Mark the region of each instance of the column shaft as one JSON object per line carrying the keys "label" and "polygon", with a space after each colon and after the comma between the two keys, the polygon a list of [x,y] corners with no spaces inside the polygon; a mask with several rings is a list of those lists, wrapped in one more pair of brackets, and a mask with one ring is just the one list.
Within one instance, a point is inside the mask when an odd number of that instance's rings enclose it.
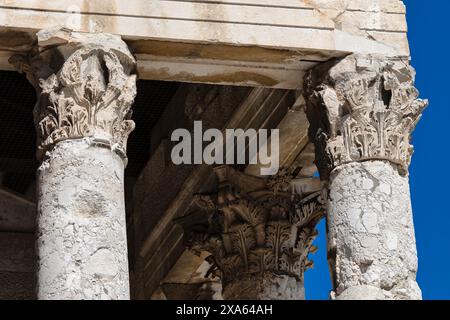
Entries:
{"label": "column shaft", "polygon": [[305,80],[305,96],[310,127],[310,138],[316,145],[316,162],[322,179],[328,182],[327,220],[328,224],[328,252],[335,292],[331,294],[338,299],[421,299],[421,292],[416,281],[417,259],[408,177],[408,170],[413,148],[410,142],[410,136],[428,102],[418,99],[418,92],[414,86],[414,71],[405,60],[371,55],[352,55],[340,60],[328,62],[310,71]]}
{"label": "column shaft", "polygon": [[335,289],[337,296],[341,299],[421,299],[421,292],[415,280],[417,268],[417,259],[408,178],[399,174],[396,165],[383,161],[369,161],[366,162],[346,164],[338,168],[331,174],[328,207],[329,241],[332,246],[334,254],[333,258],[335,277],[337,285]]}
{"label": "column shaft", "polygon": [[37,35],[38,45],[29,56],[15,56],[9,61],[25,72],[35,87],[39,98],[34,110],[34,115],[37,133],[37,155],[40,165],[38,170],[37,245],[37,277],[38,299],[129,299],[129,282],[124,194],[124,167],[127,161],[126,146],[128,135],[134,128],[130,110],[136,93],[135,60],[120,37],[107,34],[88,34],[74,33],[64,29],[41,30]]}
{"label": "column shaft", "polygon": [[38,278],[37,287],[39,299],[129,299],[128,259],[127,254],[126,229],[123,183],[124,164],[121,158],[109,149],[93,145],[86,139],[62,141],[55,146],[48,158],[43,161],[38,170],[38,231],[37,240],[38,266]]}

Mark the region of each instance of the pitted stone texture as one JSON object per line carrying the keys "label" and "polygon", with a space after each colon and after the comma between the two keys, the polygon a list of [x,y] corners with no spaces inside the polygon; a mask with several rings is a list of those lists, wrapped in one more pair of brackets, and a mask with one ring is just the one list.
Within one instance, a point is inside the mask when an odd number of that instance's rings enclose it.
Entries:
{"label": "pitted stone texture", "polygon": [[58,143],[51,152],[47,152],[46,158],[38,169],[39,188],[38,195],[38,229],[37,234],[38,268],[38,299],[129,299],[129,284],[124,196],[123,185],[124,165],[120,156],[105,147],[97,146],[86,138],[75,140],[65,140]]}
{"label": "pitted stone texture", "polygon": [[379,161],[344,164],[331,173],[328,208],[329,236],[330,253],[331,262],[334,266],[337,299],[421,299],[421,292],[416,281],[416,273],[418,265],[411,206],[408,177],[401,176],[395,166],[389,162]]}
{"label": "pitted stone texture", "polygon": [[238,279],[225,285],[223,292],[223,296],[225,300],[305,300],[305,295],[304,284],[293,277],[285,275],[278,275],[271,273],[265,273],[265,274],[246,277]]}
{"label": "pitted stone texture", "polygon": [[322,179],[327,181],[330,171],[344,163],[385,160],[398,164],[398,169],[405,174],[408,170],[413,150],[410,137],[428,104],[427,100],[419,99],[419,92],[414,86],[415,71],[406,61],[374,55],[350,55],[344,59],[323,64],[311,70],[305,80],[305,96],[307,103],[307,112],[310,123],[309,135],[316,148],[316,162]]}

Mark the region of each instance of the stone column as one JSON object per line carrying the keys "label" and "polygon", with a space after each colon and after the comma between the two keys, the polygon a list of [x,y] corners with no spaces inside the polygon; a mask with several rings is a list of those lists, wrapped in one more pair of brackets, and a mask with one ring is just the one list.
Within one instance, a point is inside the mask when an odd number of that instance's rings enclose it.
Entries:
{"label": "stone column", "polygon": [[418,99],[418,92],[414,87],[414,72],[407,61],[379,56],[353,55],[341,60],[328,63],[313,69],[306,78],[305,95],[310,123],[310,137],[316,144],[316,162],[323,180],[328,180],[327,222],[328,226],[328,254],[335,290],[332,294],[338,299],[421,299],[421,292],[416,281],[417,259],[408,177],[408,169],[413,149],[410,143],[410,136],[428,102]]}
{"label": "stone column", "polygon": [[129,282],[124,198],[124,168],[126,164],[126,146],[128,135],[134,128],[134,122],[130,120],[131,108],[136,92],[135,60],[120,37],[107,34],[76,34],[62,30],[38,32],[38,48],[27,58],[14,57],[11,62],[26,72],[29,78],[37,88],[39,98],[34,111],[38,142],[38,157],[40,164],[37,174],[38,188],[37,255],[37,291],[38,299],[129,299]]}
{"label": "stone column", "polygon": [[[211,252],[210,261],[216,274],[222,281],[224,299],[229,300],[239,299],[264,300],[303,300],[305,296],[303,276],[306,269],[312,266],[312,261],[308,261],[308,254],[316,250],[312,243],[317,234],[315,227],[322,216],[324,209],[321,200],[321,184],[301,195],[292,193],[293,187],[287,177],[280,175],[267,179],[246,175],[227,166],[214,168],[218,181],[218,192],[211,195],[198,195],[196,199],[198,206],[209,212],[207,235],[197,238],[197,248]],[[297,184],[298,189],[302,188]]]}

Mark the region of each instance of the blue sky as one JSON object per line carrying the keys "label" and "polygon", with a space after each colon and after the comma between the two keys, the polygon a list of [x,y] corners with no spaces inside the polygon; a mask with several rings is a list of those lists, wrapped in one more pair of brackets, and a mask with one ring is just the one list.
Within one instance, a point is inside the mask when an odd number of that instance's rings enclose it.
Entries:
{"label": "blue sky", "polygon": [[[419,90],[422,98],[430,99],[430,103],[413,135],[415,151],[410,169],[411,192],[419,262],[418,281],[425,299],[450,299],[450,149],[450,60],[447,54],[450,50],[450,0],[403,0],[406,5],[412,62],[417,71],[416,86]],[[312,257],[315,263],[315,268],[305,273],[305,285],[308,299],[327,299],[331,284],[326,258],[325,224],[323,220],[319,227],[320,234],[316,242],[320,250]]]}

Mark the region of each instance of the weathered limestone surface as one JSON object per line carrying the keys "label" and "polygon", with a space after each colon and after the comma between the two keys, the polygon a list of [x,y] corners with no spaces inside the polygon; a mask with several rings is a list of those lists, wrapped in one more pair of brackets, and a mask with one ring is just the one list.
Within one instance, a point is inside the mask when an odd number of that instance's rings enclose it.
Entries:
{"label": "weathered limestone surface", "polygon": [[328,254],[334,280],[335,294],[336,299],[421,299],[421,292],[416,282],[417,260],[408,178],[408,171],[413,149],[410,143],[410,136],[428,102],[418,99],[419,94],[414,85],[414,70],[403,60],[371,55],[353,55],[341,60],[325,64],[311,71],[305,82],[305,95],[308,105],[308,117],[310,121],[310,137],[316,146],[316,160],[322,179],[329,181],[328,211],[327,218],[329,227],[328,242]]}
{"label": "weathered limestone surface", "polygon": [[291,89],[301,88],[304,73],[316,64],[334,57],[343,57],[351,53],[376,53],[394,56],[409,56],[404,2],[397,0],[291,0],[275,1],[269,0],[167,1],[130,0],[126,1],[80,0],[39,1],[31,0],[0,0],[0,69],[10,69],[6,61],[13,52],[25,51],[34,44],[35,32],[41,29],[60,26],[79,32],[117,34],[127,41],[138,60],[138,70],[141,79],[258,86]]}
{"label": "weathered limestone surface", "polygon": [[120,157],[106,148],[96,146],[88,139],[62,141],[56,145],[49,156],[38,169],[38,226],[37,243],[38,265],[38,299],[129,299],[128,261],[125,222],[125,211],[123,187],[123,178],[124,164]]}
{"label": "weathered limestone surface", "polygon": [[400,176],[396,165],[383,161],[370,161],[343,165],[334,171],[330,178],[330,186],[328,208],[328,215],[329,241],[333,249],[336,288],[334,288],[339,299],[421,299],[421,292],[415,279],[418,266],[408,180],[408,176]]}
{"label": "weathered limestone surface", "polygon": [[20,70],[26,73],[29,80],[35,85],[39,97],[34,112],[38,142],[37,156],[41,162],[38,169],[37,240],[37,299],[129,299],[129,284],[124,194],[124,167],[127,161],[126,146],[128,135],[134,128],[130,110],[136,93],[135,60],[120,37],[107,34],[78,34],[63,30],[52,30],[39,31],[37,47],[27,56],[13,56],[10,61]]}
{"label": "weathered limestone surface", "polygon": [[310,71],[307,77],[304,90],[308,105],[307,111],[310,124],[309,134],[316,147],[316,161],[322,177],[326,179],[332,170],[346,163],[376,160],[386,160],[398,165],[399,171],[403,174],[407,172],[411,159],[413,148],[410,142],[410,136],[421,117],[421,113],[427,107],[427,102],[418,98],[419,93],[414,86],[415,72],[404,59],[392,59],[377,55],[352,55],[344,59],[329,62]]}
{"label": "weathered limestone surface", "polygon": [[[99,0],[93,0],[88,3],[82,0],[64,0],[56,2],[39,2],[27,0],[2,0],[3,13],[0,17],[0,25],[38,29],[61,26],[82,32],[119,34],[128,39],[148,39],[190,42],[215,42],[223,44],[303,49],[311,56],[320,56],[318,50],[328,51],[339,50],[345,51],[357,44],[361,46],[357,51],[384,53],[399,46],[398,51],[405,54],[406,32],[405,8],[401,0],[285,0],[281,3],[255,0],[217,1],[210,3],[195,3],[184,1],[171,1],[147,2],[143,0],[130,0],[126,3],[116,1],[109,4]],[[28,23],[11,20],[12,14],[21,17],[27,15],[29,19]],[[396,45],[394,39],[401,40]]]}

